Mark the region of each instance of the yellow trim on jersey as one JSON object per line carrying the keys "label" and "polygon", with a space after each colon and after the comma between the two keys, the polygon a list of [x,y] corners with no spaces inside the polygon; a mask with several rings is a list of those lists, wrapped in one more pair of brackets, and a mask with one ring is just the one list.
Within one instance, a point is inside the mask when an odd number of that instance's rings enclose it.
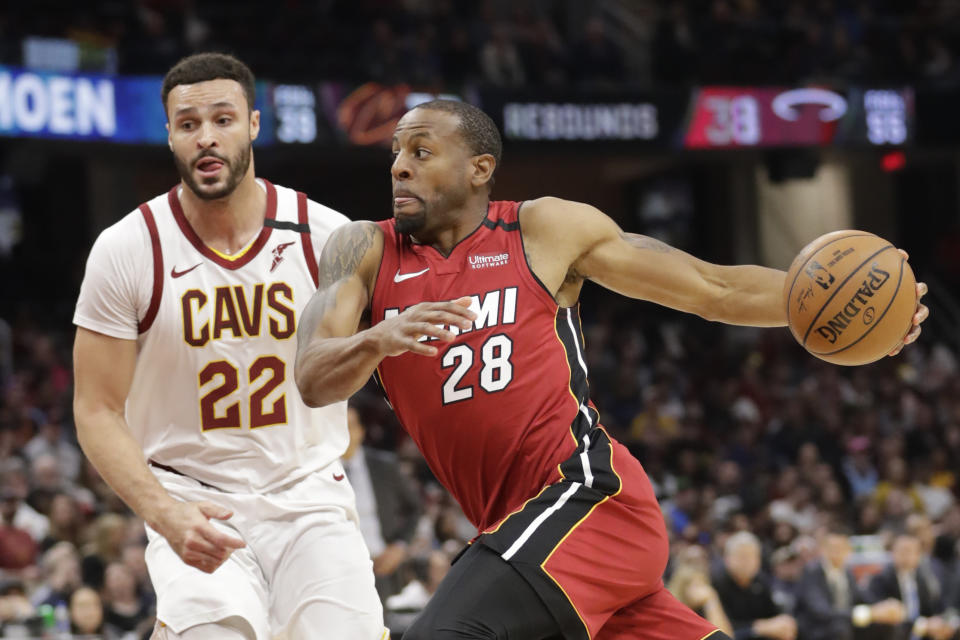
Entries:
{"label": "yellow trim on jersey", "polygon": [[541,565],[541,569],[560,590],[569,602],[571,607],[579,618],[585,629],[589,638],[593,637],[590,631],[589,627],[586,623],[582,615],[574,604],[572,600],[567,593],[560,584],[544,567],[545,561]]}
{"label": "yellow trim on jersey", "polygon": [[251,240],[249,243],[236,254],[226,254],[204,243],[205,246],[212,252],[223,259],[232,262],[238,260],[244,256],[254,245],[263,231],[262,228]]}
{"label": "yellow trim on jersey", "polygon": [[717,628],[703,636],[700,640],[705,640],[709,637],[716,633],[718,633],[722,631],[718,628]]}
{"label": "yellow trim on jersey", "polygon": [[380,640],[390,640],[390,633],[389,629],[385,628],[380,638]]}
{"label": "yellow trim on jersey", "polygon": [[569,536],[601,505],[611,498],[619,494],[623,488],[623,480],[616,471],[613,462],[613,442],[604,428],[598,426],[608,438],[608,444],[610,456],[610,465],[612,473],[619,479],[619,487],[617,492],[605,497],[594,505],[579,521],[572,526],[550,552],[545,559],[540,565],[541,570],[554,582],[567,599],[573,609],[577,614],[590,636],[589,629],[575,604],[560,584],[550,573],[546,568],[546,565],[552,556]]}

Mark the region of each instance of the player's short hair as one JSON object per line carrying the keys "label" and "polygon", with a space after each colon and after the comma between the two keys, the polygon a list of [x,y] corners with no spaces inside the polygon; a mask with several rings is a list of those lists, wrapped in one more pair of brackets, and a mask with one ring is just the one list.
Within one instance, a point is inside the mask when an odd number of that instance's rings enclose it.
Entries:
{"label": "player's short hair", "polygon": [[193,84],[201,82],[219,79],[233,80],[239,83],[242,87],[248,103],[248,110],[252,111],[255,99],[255,81],[253,73],[248,66],[236,58],[227,54],[207,52],[196,54],[183,58],[168,71],[164,78],[162,86],[162,101],[166,112],[168,95],[176,86]]}
{"label": "player's short hair", "polygon": [[416,109],[426,109],[442,111],[454,114],[459,117],[460,123],[458,130],[468,145],[473,155],[489,154],[493,156],[496,162],[496,167],[499,167],[502,155],[502,140],[499,130],[489,115],[477,107],[468,103],[456,100],[438,99],[418,105]]}

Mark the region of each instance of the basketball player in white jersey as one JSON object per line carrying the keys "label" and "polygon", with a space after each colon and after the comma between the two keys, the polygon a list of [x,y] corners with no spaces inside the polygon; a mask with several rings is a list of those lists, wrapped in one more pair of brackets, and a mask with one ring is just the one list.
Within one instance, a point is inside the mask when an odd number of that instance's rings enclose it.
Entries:
{"label": "basketball player in white jersey", "polygon": [[75,316],[75,416],[82,449],[114,490],[148,523],[147,563],[158,598],[156,640],[265,640],[282,633],[290,640],[378,640],[386,636],[369,557],[358,528],[353,495],[338,459],[348,444],[345,403],[313,411],[303,403],[293,380],[297,317],[317,287],[317,258],[324,241],[347,218],[295,192],[255,177],[251,146],[259,131],[259,112],[254,109],[254,80],[249,68],[230,56],[201,53],[182,60],[164,77],[163,98],[168,118],[169,143],[182,182],[138,208],[102,233],[91,250]]}

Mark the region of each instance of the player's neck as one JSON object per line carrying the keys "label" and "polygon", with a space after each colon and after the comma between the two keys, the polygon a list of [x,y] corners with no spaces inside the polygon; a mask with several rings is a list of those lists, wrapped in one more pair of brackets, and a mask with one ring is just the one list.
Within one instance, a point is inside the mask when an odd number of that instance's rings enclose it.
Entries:
{"label": "player's neck", "polygon": [[185,216],[193,229],[205,244],[216,251],[230,255],[243,249],[262,228],[266,210],[266,194],[263,188],[256,183],[252,161],[248,172],[230,195],[216,200],[205,200],[198,197],[192,190],[184,185],[179,191],[179,197]]}
{"label": "player's neck", "polygon": [[489,199],[485,197],[482,199],[472,200],[466,203],[461,207],[449,211],[444,214],[444,220],[449,222],[441,224],[439,228],[432,232],[426,230],[414,234],[414,238],[417,242],[432,246],[445,256],[449,255],[457,244],[470,235],[478,228],[487,214]]}

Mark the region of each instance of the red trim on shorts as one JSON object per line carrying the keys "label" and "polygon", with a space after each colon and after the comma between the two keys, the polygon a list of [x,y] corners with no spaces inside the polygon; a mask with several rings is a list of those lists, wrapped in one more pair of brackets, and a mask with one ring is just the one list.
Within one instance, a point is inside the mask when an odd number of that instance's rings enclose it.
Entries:
{"label": "red trim on shorts", "polygon": [[301,192],[297,192],[297,200],[298,220],[299,224],[307,226],[307,231],[301,231],[301,237],[303,250],[310,274],[313,280],[315,287],[319,286],[318,258],[314,253],[310,235],[309,226],[307,195]]}
{"label": "red trim on shorts", "polygon": [[[178,197],[177,192],[179,185],[175,185],[168,193],[168,201],[176,221],[183,234],[194,247],[206,258],[227,269],[236,270],[250,262],[259,252],[267,242],[272,232],[272,227],[264,225],[258,237],[250,248],[235,260],[226,259],[205,245],[190,224],[185,215]],[[261,178],[266,188],[267,202],[265,218],[272,220],[276,219],[277,203],[277,195],[275,187],[267,180]]]}
{"label": "red trim on shorts", "polygon": [[150,328],[158,312],[163,290],[163,261],[161,245],[157,228],[153,214],[148,204],[141,204],[139,208],[142,214],[150,236],[153,256],[153,286],[151,298],[147,311],[143,318],[138,324],[138,333],[142,334]]}

